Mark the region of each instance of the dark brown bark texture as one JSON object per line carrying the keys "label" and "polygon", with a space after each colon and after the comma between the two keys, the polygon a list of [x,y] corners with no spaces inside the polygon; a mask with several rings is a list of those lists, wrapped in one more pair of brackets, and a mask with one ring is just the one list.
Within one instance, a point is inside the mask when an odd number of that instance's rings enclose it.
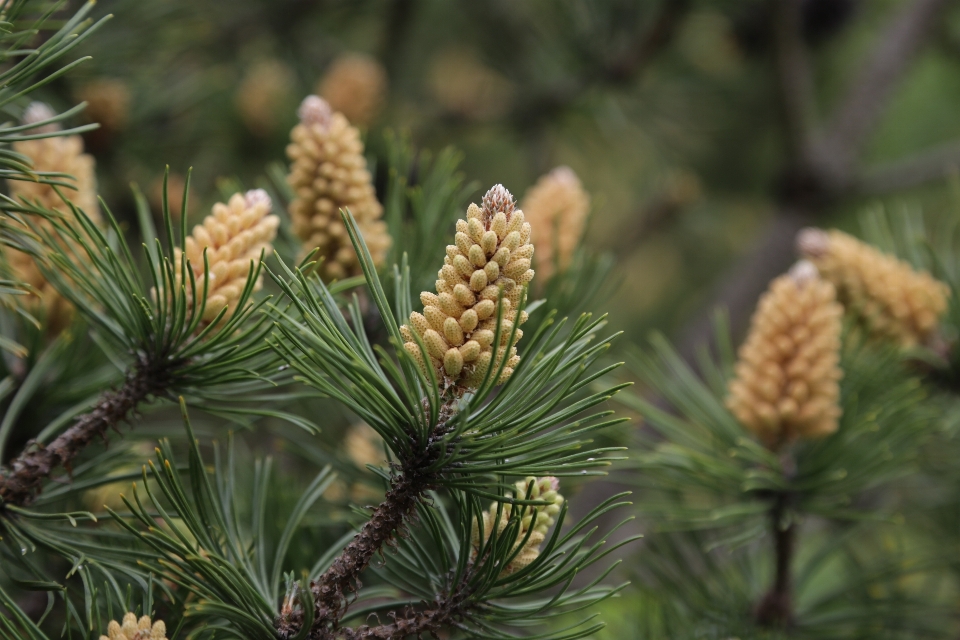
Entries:
{"label": "dark brown bark texture", "polygon": [[26,506],[33,502],[40,491],[43,481],[61,466],[69,471],[71,463],[94,439],[105,438],[108,429],[114,428],[127,419],[140,403],[164,390],[168,376],[164,369],[141,364],[135,367],[128,373],[124,382],[118,389],[105,392],[90,413],[79,416],[71,427],[47,445],[34,444],[26,450],[5,469],[0,474],[0,512],[4,505]]}
{"label": "dark brown bark texture", "polygon": [[394,616],[394,622],[375,626],[361,626],[355,629],[343,629],[337,637],[346,640],[393,640],[411,637],[440,637],[440,632],[458,620],[462,620],[469,606],[470,591],[465,579],[451,593],[439,596],[432,605],[420,611],[412,610],[406,612],[402,618]]}
{"label": "dark brown bark texture", "polygon": [[[376,553],[401,535],[406,524],[416,516],[416,508],[427,491],[435,487],[439,479],[439,472],[428,470],[440,455],[439,445],[448,428],[447,423],[453,415],[455,402],[450,400],[442,407],[438,423],[428,441],[406,460],[402,460],[382,503],[375,508],[370,518],[319,579],[311,582],[315,613],[312,628],[308,638],[312,640],[330,640],[336,638],[356,638],[405,637],[401,635],[349,635],[360,633],[360,629],[354,630],[339,627],[339,623],[347,608],[349,594],[358,590],[361,585],[359,577]],[[288,638],[295,636],[303,626],[303,613],[300,609],[281,613],[276,625],[279,637]],[[392,626],[417,622],[425,632],[440,622],[440,611],[427,610],[398,617],[391,613],[395,621]],[[362,628],[364,634],[379,633],[382,626]],[[453,602],[448,598],[439,596],[437,602]]]}
{"label": "dark brown bark texture", "polygon": [[367,566],[374,555],[400,532],[405,522],[413,516],[419,502],[436,479],[432,474],[425,474],[414,468],[408,468],[394,478],[383,502],[375,508],[371,517],[323,575],[311,585],[315,604],[315,617],[314,630],[309,637],[313,640],[324,640],[331,637],[331,628],[335,629],[346,608],[347,594],[360,586],[359,576]]}

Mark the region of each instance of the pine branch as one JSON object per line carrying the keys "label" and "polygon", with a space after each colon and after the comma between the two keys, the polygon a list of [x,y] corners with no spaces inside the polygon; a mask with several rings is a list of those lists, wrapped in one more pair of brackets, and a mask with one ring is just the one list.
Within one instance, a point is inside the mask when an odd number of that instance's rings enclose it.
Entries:
{"label": "pine branch", "polygon": [[48,445],[37,444],[35,449],[22,452],[6,472],[0,475],[0,509],[4,505],[26,506],[32,502],[40,491],[40,485],[60,466],[69,470],[71,462],[97,437],[105,438],[108,429],[115,428],[135,410],[139,404],[151,396],[161,394],[166,387],[170,374],[169,365],[158,365],[154,362],[144,361],[130,371],[120,389],[105,391],[91,412],[80,416],[73,425]]}
{"label": "pine branch", "polygon": [[788,492],[779,492],[776,496],[770,512],[770,523],[774,542],[775,560],[775,572],[774,583],[761,601],[756,612],[756,617],[759,624],[769,627],[787,627],[793,620],[793,601],[791,567],[795,546],[796,524],[791,521],[784,527],[784,519],[788,516],[787,512],[791,498]]}
{"label": "pine branch", "polygon": [[[444,405],[442,413],[446,418],[440,420],[429,439],[417,452],[400,463],[400,473],[394,476],[384,501],[375,508],[370,518],[319,579],[311,582],[315,613],[310,639],[319,640],[327,639],[337,627],[347,608],[347,593],[358,591],[361,585],[359,577],[375,554],[392,541],[414,514],[425,493],[436,486],[441,475],[432,469],[440,454],[439,448],[433,445],[441,441],[448,431],[447,425],[452,413],[452,401]],[[281,637],[294,637],[302,625],[302,610],[279,617],[277,628]],[[356,637],[382,637],[373,635]]]}
{"label": "pine branch", "polygon": [[411,610],[405,611],[403,617],[397,617],[391,612],[394,622],[371,627],[364,625],[355,629],[349,628],[342,629],[335,637],[347,640],[388,640],[413,636],[420,637],[424,634],[429,634],[433,637],[437,637],[440,631],[450,627],[452,623],[463,618],[470,606],[469,599],[471,593],[469,571],[455,588],[444,594],[438,595],[433,606],[420,611]]}
{"label": "pine branch", "polygon": [[92,411],[77,418],[72,426],[48,445],[37,444],[35,449],[23,452],[0,477],[0,510],[6,505],[25,506],[30,504],[40,491],[41,485],[60,465],[70,470],[71,463],[96,437],[105,438],[107,430],[114,428],[127,419],[140,403],[145,401],[152,395],[158,395],[165,389],[171,375],[170,364],[160,364],[150,361],[143,361],[129,371],[123,384],[119,389],[104,392]]}

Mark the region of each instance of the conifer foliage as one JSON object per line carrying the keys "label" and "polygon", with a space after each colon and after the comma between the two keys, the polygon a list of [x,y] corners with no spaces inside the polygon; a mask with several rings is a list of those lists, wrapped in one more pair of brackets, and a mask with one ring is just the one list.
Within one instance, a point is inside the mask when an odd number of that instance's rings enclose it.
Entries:
{"label": "conifer foliage", "polygon": [[[2,203],[5,215],[3,259],[16,279],[18,256],[27,257],[44,283],[74,311],[60,326],[16,299],[33,284],[14,279],[0,323],[5,346],[17,364],[0,383],[4,409],[0,430],[0,636],[41,640],[63,632],[110,640],[157,640],[224,637],[305,639],[426,637],[452,633],[475,638],[514,638],[520,628],[553,628],[556,616],[572,617],[539,637],[584,638],[603,626],[590,614],[577,614],[620,591],[603,578],[612,554],[630,539],[604,544],[624,494],[611,495],[573,519],[561,491],[621,460],[620,447],[593,442],[594,434],[623,421],[604,405],[624,386],[605,381],[618,365],[605,362],[614,336],[603,336],[604,318],[586,314],[567,320],[545,311],[518,351],[533,272],[531,227],[507,190],[497,184],[455,224],[466,193],[453,151],[419,158],[419,176],[410,176],[410,143],[394,136],[383,206],[376,195],[357,128],[316,95],[304,100],[288,152],[291,174],[272,191],[235,189],[189,232],[189,173],[177,207],[168,202],[166,178],[159,220],[135,186],[137,243],[96,190],[74,131],[59,128],[77,109],[58,115],[27,103],[25,79],[96,27],[83,20],[87,8],[42,42],[23,75],[0,73],[4,89],[25,125],[4,129],[15,151],[0,158],[10,188]],[[339,463],[336,438],[338,416],[348,413],[383,450],[363,469]],[[247,446],[246,434],[270,432],[283,465]],[[413,287],[440,267],[435,293],[422,293],[423,313],[413,312]],[[29,1],[15,0],[6,16],[16,24],[38,10]],[[350,509],[343,487],[359,488],[374,507]],[[421,246],[445,246],[447,258],[419,259]],[[33,593],[48,600],[41,616],[24,607]],[[288,207],[293,229],[282,229],[278,209]],[[222,427],[232,422],[252,430],[235,435]],[[278,235],[302,240],[290,253]],[[78,388],[81,398],[57,392]],[[26,43],[4,42],[10,52]]]}

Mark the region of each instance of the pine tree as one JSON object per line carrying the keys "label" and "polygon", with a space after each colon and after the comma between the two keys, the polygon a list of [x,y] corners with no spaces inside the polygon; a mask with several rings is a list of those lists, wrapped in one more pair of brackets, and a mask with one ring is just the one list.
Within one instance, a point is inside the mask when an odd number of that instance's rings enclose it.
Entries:
{"label": "pine tree", "polygon": [[[531,229],[509,191],[498,185],[468,209],[454,151],[420,160],[418,184],[409,187],[411,147],[403,138],[392,138],[391,180],[383,206],[377,201],[347,118],[311,97],[293,134],[291,177],[263,188],[225,193],[201,224],[188,231],[189,174],[185,180],[178,224],[174,224],[164,182],[160,230],[145,197],[135,188],[140,242],[132,243],[108,204],[70,196],[74,176],[44,174],[28,148],[2,157],[12,193],[4,198],[4,259],[26,256],[47,288],[73,310],[62,328],[13,296],[35,292],[11,268],[2,323],[7,362],[0,449],[10,462],[0,470],[1,636],[38,639],[65,633],[111,640],[162,640],[185,637],[302,638],[396,638],[458,633],[467,637],[507,637],[563,613],[587,609],[621,589],[597,578],[584,586],[574,580],[624,544],[607,545],[595,522],[624,505],[622,494],[610,496],[574,520],[561,493],[621,458],[619,447],[593,443],[592,434],[624,421],[602,406],[625,385],[601,382],[618,365],[605,362],[614,336],[603,336],[604,319],[585,314],[568,321],[546,312],[523,337],[532,259]],[[360,419],[382,453],[358,468],[336,457],[340,412]],[[41,45],[30,73],[97,27],[83,21],[88,6]],[[49,126],[75,116],[73,110],[38,120],[28,115],[1,140],[17,149],[18,135],[42,141],[77,132]],[[254,427],[279,439],[280,465],[245,446]],[[315,233],[298,233],[305,246],[288,246],[277,212],[287,207],[297,229],[330,230],[321,243]],[[602,626],[587,614],[549,637],[586,637]],[[436,294],[422,294],[425,316],[413,311],[412,293],[440,268]],[[23,101],[25,73],[0,77],[13,105]],[[344,486],[365,487],[358,495],[380,502],[370,509],[351,508]],[[17,0],[8,14],[14,25],[36,10],[34,4]],[[30,594],[47,594],[45,612],[32,613]],[[343,185],[338,167],[349,169],[361,188]],[[45,189],[18,189],[15,180],[33,180]],[[13,427],[32,438],[24,444],[12,441]],[[9,41],[8,56],[25,43]]]}

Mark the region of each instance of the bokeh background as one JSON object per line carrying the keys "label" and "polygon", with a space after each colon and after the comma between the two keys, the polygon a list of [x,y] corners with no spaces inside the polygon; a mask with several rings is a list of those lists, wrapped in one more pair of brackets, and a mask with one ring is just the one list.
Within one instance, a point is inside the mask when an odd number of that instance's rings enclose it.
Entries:
{"label": "bokeh background", "polygon": [[[502,182],[519,199],[540,175],[562,164],[575,170],[592,199],[586,244],[614,260],[609,286],[593,308],[610,313],[611,328],[625,332],[623,345],[642,345],[653,329],[666,333],[686,356],[708,337],[711,309],[727,307],[734,333],[742,335],[761,290],[794,260],[793,237],[804,225],[833,226],[856,232],[860,215],[877,209],[922,211],[929,216],[952,215],[960,193],[960,7],[945,0],[481,0],[461,3],[432,0],[102,0],[95,11],[115,18],[79,48],[92,59],[48,88],[44,96],[59,111],[85,99],[89,119],[102,127],[85,135],[86,148],[96,157],[101,194],[120,220],[135,221],[131,183],[136,183],[158,210],[164,167],[169,165],[172,192],[177,196],[188,168],[193,168],[189,217],[197,220],[236,186],[272,185],[270,174],[282,165],[300,99],[313,92],[350,103],[351,78],[383,87],[350,118],[362,128],[379,190],[385,185],[386,135],[407,135],[418,149],[435,154],[452,145],[463,155],[460,168],[476,199],[491,185]],[[629,614],[610,636],[629,637]]]}
{"label": "bokeh background", "polygon": [[[372,161],[383,152],[383,130],[409,132],[416,146],[436,151],[452,144],[463,152],[462,172],[481,189],[499,181],[520,197],[539,175],[558,165],[570,165],[594,199],[586,242],[616,256],[619,287],[607,305],[614,325],[639,342],[654,327],[691,342],[702,336],[701,319],[713,302],[727,302],[740,328],[760,287],[787,263],[793,228],[807,222],[850,226],[864,206],[944,208],[952,203],[948,177],[956,152],[940,149],[941,162],[917,175],[890,165],[939,147],[960,134],[960,13],[947,7],[929,19],[886,69],[885,87],[867,103],[869,113],[853,113],[866,131],[849,145],[855,164],[849,176],[822,176],[805,166],[796,147],[794,111],[804,111],[810,138],[819,130],[830,141],[834,124],[870,71],[875,55],[914,3],[901,0],[800,0],[795,18],[778,16],[777,3],[764,0],[622,0],[447,3],[437,0],[354,1],[306,0],[159,1],[116,0],[101,2],[96,11],[116,16],[82,51],[93,58],[57,85],[63,107],[88,99],[90,117],[106,125],[86,139],[98,162],[101,191],[120,217],[132,208],[129,184],[134,181],[155,198],[165,164],[178,176],[193,166],[194,216],[206,211],[224,179],[256,184],[271,163],[282,161],[297,104],[347,55],[378,66],[386,85],[381,103],[371,109],[363,124]],[[803,53],[799,71],[789,51],[795,44]],[[739,276],[751,282],[740,292],[732,281]]]}

